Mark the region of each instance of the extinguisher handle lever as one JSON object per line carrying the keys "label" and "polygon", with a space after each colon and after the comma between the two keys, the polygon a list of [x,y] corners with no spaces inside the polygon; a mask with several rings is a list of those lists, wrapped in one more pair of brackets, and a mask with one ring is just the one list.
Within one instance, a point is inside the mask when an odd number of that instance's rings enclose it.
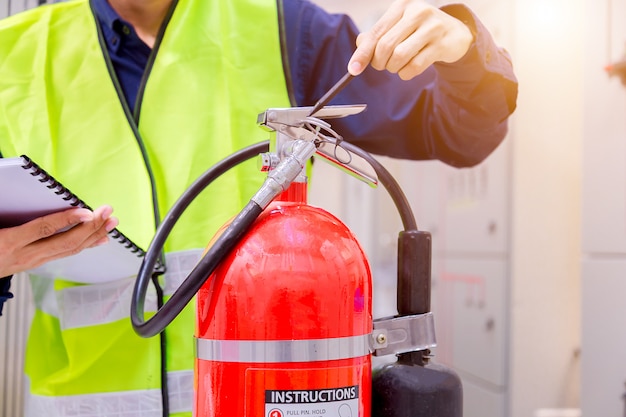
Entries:
{"label": "extinguisher handle lever", "polygon": [[[336,167],[373,187],[378,186],[378,178],[375,170],[363,157],[348,151],[342,147],[343,138],[331,128],[330,124],[322,119],[335,119],[357,114],[365,110],[366,105],[338,105],[334,106],[326,106],[312,112],[310,107],[278,108],[271,108],[258,115],[257,122],[261,127],[273,133],[275,138],[269,142],[273,145],[270,149],[278,160],[284,156],[284,149],[296,140],[307,140],[313,142],[316,147],[316,154],[322,160]],[[271,158],[264,159],[271,163]]]}

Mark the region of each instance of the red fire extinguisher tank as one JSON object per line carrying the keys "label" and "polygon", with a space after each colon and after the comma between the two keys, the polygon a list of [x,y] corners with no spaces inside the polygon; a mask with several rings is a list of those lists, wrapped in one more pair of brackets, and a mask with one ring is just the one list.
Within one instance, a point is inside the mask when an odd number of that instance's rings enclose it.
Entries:
{"label": "red fire extinguisher tank", "polygon": [[195,416],[287,417],[292,416],[369,417],[371,398],[371,358],[369,350],[369,339],[372,328],[371,298],[372,290],[370,269],[363,250],[349,229],[338,219],[324,210],[298,202],[277,201],[270,204],[231,253],[218,267],[197,295]]}

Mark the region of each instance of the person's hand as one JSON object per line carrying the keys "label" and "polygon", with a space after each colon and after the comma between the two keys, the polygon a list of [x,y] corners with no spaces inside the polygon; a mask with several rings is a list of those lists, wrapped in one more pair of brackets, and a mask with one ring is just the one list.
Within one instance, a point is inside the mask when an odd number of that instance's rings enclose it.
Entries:
{"label": "person's hand", "polygon": [[360,34],[357,39],[357,47],[348,64],[348,71],[353,75],[359,75],[370,63],[376,70],[387,70],[398,75],[405,80],[411,79],[421,73],[434,62],[454,63],[467,53],[473,41],[473,36],[470,29],[464,23],[422,0],[396,0],[374,26],[368,31]]}
{"label": "person's hand", "polygon": [[103,244],[108,241],[107,233],[116,227],[118,223],[117,218],[111,216],[113,209],[109,206],[103,206],[93,211],[82,208],[71,209],[38,218],[19,226],[0,229],[0,277],[7,276],[37,267],[49,261],[79,253],[83,249]]}

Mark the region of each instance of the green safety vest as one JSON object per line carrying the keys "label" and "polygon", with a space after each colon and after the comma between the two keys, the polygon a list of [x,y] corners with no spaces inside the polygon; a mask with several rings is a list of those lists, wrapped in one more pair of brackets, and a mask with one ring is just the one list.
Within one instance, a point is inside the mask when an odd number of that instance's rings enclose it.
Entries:
{"label": "green safety vest", "polygon": [[[127,107],[120,100],[120,91],[99,40],[96,22],[87,0],[75,0],[37,8],[0,21],[0,152],[6,157],[26,154],[92,207],[110,203],[120,221],[119,229],[141,247],[147,248],[155,232],[155,216],[163,216],[189,185],[216,162],[242,148],[269,138],[256,124],[257,115],[270,107],[290,107],[282,59],[277,0],[179,0],[159,46],[141,97],[139,123],[134,122]],[[161,353],[159,337],[144,339],[134,334],[129,317],[133,278],[100,284],[82,284],[32,277],[36,309],[28,341],[25,370],[31,388],[26,401],[27,416],[123,415],[161,416]],[[243,207],[264,179],[251,161],[219,178],[197,198],[174,228],[166,244],[168,271],[165,278],[165,293],[170,295],[189,270],[216,230]],[[171,415],[190,415],[192,404],[194,307],[190,306],[165,330]]]}

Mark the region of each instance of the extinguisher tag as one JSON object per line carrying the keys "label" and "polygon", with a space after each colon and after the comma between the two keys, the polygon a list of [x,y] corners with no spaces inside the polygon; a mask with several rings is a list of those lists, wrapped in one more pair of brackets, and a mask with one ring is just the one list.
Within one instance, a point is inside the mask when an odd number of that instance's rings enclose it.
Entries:
{"label": "extinguisher tag", "polygon": [[310,363],[308,367],[285,369],[268,368],[262,369],[246,369],[246,417],[370,417],[369,410],[371,402],[371,361],[368,357],[352,361],[352,366],[333,366],[327,362],[323,365]]}
{"label": "extinguisher tag", "polygon": [[357,417],[359,408],[359,386],[349,386],[337,388],[304,390],[265,390],[265,417],[309,416]]}

